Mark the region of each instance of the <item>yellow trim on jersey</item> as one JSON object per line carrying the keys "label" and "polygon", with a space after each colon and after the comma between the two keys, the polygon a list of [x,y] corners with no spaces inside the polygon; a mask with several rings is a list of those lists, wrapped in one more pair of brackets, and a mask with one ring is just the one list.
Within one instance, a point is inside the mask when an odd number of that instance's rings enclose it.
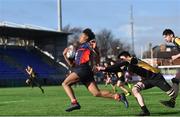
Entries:
{"label": "yellow trim on jersey", "polygon": [[123,76],[123,73],[122,72],[118,72],[117,74],[119,78]]}
{"label": "yellow trim on jersey", "polygon": [[32,78],[35,78],[35,73],[33,71],[31,74]]}
{"label": "yellow trim on jersey", "polygon": [[180,45],[180,38],[176,38],[174,39],[175,43],[177,43],[179,47]]}
{"label": "yellow trim on jersey", "polygon": [[154,73],[159,73],[161,71],[157,68],[155,68],[150,65],[147,63],[143,61],[139,60],[138,59],[138,63],[137,66],[145,69]]}

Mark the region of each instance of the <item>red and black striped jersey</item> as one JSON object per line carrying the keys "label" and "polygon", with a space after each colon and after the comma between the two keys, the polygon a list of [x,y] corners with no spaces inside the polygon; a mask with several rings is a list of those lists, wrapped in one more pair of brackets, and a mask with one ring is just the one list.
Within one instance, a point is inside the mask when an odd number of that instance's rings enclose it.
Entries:
{"label": "red and black striped jersey", "polygon": [[91,51],[89,43],[85,42],[87,43],[84,43],[77,49],[75,57],[75,61],[76,65],[79,65],[84,64],[89,62],[90,60]]}

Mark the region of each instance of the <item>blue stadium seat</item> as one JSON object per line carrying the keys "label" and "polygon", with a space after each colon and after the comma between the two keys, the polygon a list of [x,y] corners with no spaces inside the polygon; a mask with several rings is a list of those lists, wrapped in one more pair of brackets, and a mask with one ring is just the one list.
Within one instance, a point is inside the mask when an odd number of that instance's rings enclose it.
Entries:
{"label": "blue stadium seat", "polygon": [[[25,69],[27,66],[28,65],[32,66],[33,68],[37,73],[39,78],[44,78],[51,79],[52,77],[58,79],[59,76],[56,74],[62,74],[62,71],[61,71],[55,66],[48,64],[43,58],[43,56],[40,56],[35,48],[32,47],[27,49],[28,48],[22,47],[14,47],[10,46],[5,48],[1,47],[0,48],[0,79],[3,78],[7,78],[11,79],[16,78],[26,79],[28,77],[25,71]],[[10,63],[7,59],[2,59],[3,57],[4,56],[8,57],[11,61]]]}

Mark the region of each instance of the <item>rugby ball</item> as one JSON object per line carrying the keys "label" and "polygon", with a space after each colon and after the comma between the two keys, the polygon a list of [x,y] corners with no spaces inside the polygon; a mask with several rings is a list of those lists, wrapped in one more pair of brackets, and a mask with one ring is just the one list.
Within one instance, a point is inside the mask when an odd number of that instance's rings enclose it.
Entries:
{"label": "rugby ball", "polygon": [[68,48],[68,50],[66,54],[66,57],[70,59],[74,59],[75,55],[75,49],[73,45],[70,45]]}

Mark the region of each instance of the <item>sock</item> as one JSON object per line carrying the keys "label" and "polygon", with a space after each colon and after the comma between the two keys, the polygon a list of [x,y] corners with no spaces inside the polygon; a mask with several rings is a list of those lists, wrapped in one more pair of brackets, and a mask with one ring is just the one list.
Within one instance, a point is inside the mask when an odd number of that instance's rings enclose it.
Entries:
{"label": "sock", "polygon": [[74,99],[70,102],[73,104],[77,104],[78,103],[76,99]]}
{"label": "sock", "polygon": [[120,94],[115,94],[114,97],[114,99],[119,101],[120,99]]}
{"label": "sock", "polygon": [[174,88],[175,94],[176,95],[172,96],[176,98],[178,96],[179,88],[179,79],[175,78],[174,78],[171,80],[173,84],[172,85],[173,90]]}
{"label": "sock", "polygon": [[143,112],[147,113],[148,112],[149,114],[149,111],[146,106],[142,106],[141,108],[143,111]]}

